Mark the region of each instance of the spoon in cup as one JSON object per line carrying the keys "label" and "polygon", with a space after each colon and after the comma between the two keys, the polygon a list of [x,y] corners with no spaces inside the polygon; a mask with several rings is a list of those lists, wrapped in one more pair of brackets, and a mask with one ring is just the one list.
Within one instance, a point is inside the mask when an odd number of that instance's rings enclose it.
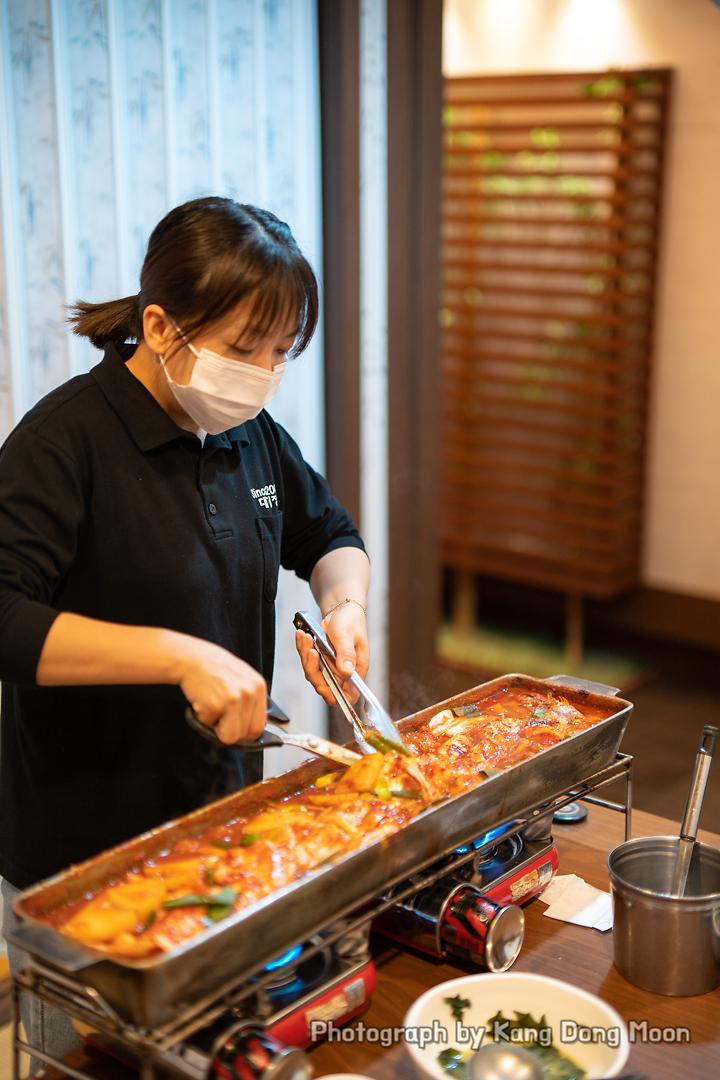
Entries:
{"label": "spoon in cup", "polygon": [[[470,1058],[468,1064],[468,1072],[469,1080],[543,1080],[545,1072],[537,1058],[527,1050],[501,1043],[487,1043],[479,1048]],[[616,1080],[647,1080],[641,1073],[626,1074],[616,1077]]]}

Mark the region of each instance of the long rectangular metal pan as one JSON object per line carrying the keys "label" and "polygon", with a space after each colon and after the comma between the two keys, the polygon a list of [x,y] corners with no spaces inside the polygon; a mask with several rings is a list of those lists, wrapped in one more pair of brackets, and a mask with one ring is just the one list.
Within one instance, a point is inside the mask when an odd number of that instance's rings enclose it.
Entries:
{"label": "long rectangular metal pan", "polygon": [[492,828],[521,816],[527,808],[550,799],[613,762],[633,707],[631,703],[615,697],[612,689],[561,677],[545,680],[514,674],[498,678],[406,718],[398,724],[403,733],[424,725],[441,709],[465,706],[504,688],[516,687],[541,692],[560,689],[572,703],[614,710],[605,720],[462,794],[425,810],[394,834],[352,852],[294,882],[186,942],[173,951],[142,960],[116,959],[73,941],[36,917],[77,899],[186,836],[196,835],[233,817],[254,811],[269,799],[283,799],[308,787],[327,767],[316,759],[159,827],[26,890],[14,902],[13,909],[22,922],[11,939],[37,959],[95,989],[123,1020],[141,1029],[155,1029],[173,1020],[179,1013],[214,992],[260,970],[267,963],[410,875]]}

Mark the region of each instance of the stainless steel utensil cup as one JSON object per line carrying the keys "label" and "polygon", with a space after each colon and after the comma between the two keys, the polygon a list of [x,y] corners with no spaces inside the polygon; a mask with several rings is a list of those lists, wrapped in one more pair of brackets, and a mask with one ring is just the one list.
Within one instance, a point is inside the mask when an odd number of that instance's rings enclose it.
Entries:
{"label": "stainless steel utensil cup", "polygon": [[720,851],[701,843],[694,844],[684,896],[670,896],[680,840],[674,835],[631,840],[614,849],[608,859],[613,899],[614,917],[613,938],[615,966],[623,977],[634,985],[654,993],[670,996],[691,996],[707,993],[720,984]]}

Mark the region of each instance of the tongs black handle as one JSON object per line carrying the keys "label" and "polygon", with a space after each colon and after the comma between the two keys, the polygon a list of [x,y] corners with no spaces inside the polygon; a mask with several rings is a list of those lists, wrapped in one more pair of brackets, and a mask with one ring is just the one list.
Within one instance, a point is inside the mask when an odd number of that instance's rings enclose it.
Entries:
{"label": "tongs black handle", "polygon": [[[248,751],[258,751],[266,748],[283,746],[284,742],[279,736],[265,729],[259,738],[252,740],[241,740],[232,744],[233,748],[237,748]],[[193,709],[189,705],[185,712],[186,721],[191,728],[207,740],[218,746],[227,748],[226,744],[220,740],[214,728],[202,723]],[[290,723],[290,719],[268,695],[267,704],[267,719],[280,726],[285,726]]]}
{"label": "tongs black handle", "polygon": [[307,612],[302,611],[296,612],[293,623],[296,628],[301,630],[313,637],[318,652],[326,658],[334,662],[336,661],[336,653],[326,634],[321,625],[311,618]]}
{"label": "tongs black handle", "polygon": [[278,705],[274,702],[272,698],[268,696],[267,701],[267,716],[268,720],[282,726],[286,726],[290,724],[290,719]]}

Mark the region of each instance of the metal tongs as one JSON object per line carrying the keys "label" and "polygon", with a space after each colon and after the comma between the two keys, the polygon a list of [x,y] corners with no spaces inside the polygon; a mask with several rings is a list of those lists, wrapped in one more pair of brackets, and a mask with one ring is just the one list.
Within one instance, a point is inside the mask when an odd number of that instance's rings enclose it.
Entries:
{"label": "metal tongs", "polygon": [[294,620],[295,627],[311,635],[318,653],[322,672],[341,710],[352,726],[357,743],[365,754],[381,751],[394,750],[405,755],[410,754],[394,722],[375,696],[359,675],[355,673],[346,678],[359,693],[362,710],[352,707],[340,686],[344,678],[338,676],[331,665],[336,663],[336,653],[323,629],[308,612],[296,612]]}
{"label": "metal tongs", "polygon": [[670,895],[675,898],[684,896],[690,864],[695,844],[708,777],[720,731],[715,726],[704,725],[679,838],[678,853]]}
{"label": "metal tongs", "polygon": [[265,730],[257,740],[240,740],[233,744],[226,744],[220,740],[213,727],[209,727],[201,722],[192,708],[188,707],[185,714],[187,722],[196,732],[212,743],[221,747],[241,749],[245,751],[257,751],[285,745],[295,746],[315,755],[343,765],[351,765],[362,756],[353,751],[313,734],[301,732],[292,726],[289,718],[268,696],[267,713],[267,723],[279,727],[281,734]]}

